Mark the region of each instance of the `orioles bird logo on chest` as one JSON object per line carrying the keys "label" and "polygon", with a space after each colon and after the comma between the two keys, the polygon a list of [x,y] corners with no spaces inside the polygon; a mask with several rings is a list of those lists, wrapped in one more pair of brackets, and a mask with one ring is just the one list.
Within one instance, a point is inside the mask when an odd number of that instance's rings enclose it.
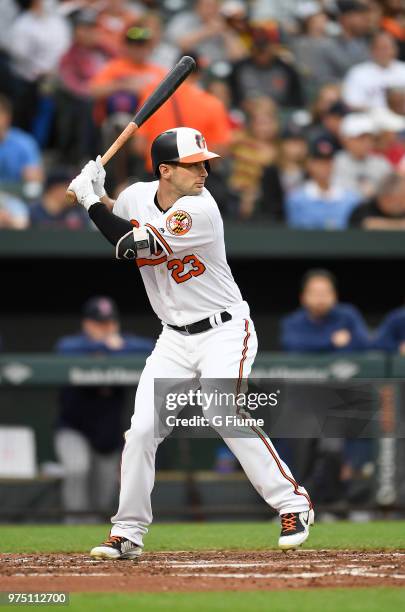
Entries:
{"label": "orioles bird logo on chest", "polygon": [[183,235],[189,231],[192,225],[192,220],[190,215],[186,211],[178,210],[172,213],[167,219],[166,226],[169,232],[174,235]]}

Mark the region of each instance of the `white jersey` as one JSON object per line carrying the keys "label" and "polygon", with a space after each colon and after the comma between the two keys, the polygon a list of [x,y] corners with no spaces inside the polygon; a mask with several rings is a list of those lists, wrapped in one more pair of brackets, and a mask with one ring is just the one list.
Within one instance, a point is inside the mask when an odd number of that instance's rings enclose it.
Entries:
{"label": "white jersey", "polygon": [[118,216],[131,222],[137,226],[145,226],[154,236],[161,247],[161,251],[150,258],[138,258],[136,261],[141,273],[152,308],[163,323],[179,326],[187,325],[204,319],[243,301],[240,291],[234,280],[226,259],[223,223],[217,204],[206,188],[197,196],[185,196],[176,201],[166,212],[162,211],[155,202],[159,181],[139,182],[125,189],[116,200],[113,211]]}

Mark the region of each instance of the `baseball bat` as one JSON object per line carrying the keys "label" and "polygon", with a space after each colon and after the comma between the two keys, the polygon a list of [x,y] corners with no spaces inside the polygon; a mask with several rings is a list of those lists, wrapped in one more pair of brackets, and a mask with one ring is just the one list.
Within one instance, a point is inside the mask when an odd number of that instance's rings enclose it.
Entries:
{"label": "baseball bat", "polygon": [[[146,120],[158,110],[177,89],[181,84],[193,70],[195,66],[195,62],[193,58],[189,56],[183,56],[152,93],[132,119],[113,143],[101,158],[102,164],[105,165],[127,141]],[[66,199],[68,203],[73,204],[76,202],[76,194],[69,189],[66,193]]]}

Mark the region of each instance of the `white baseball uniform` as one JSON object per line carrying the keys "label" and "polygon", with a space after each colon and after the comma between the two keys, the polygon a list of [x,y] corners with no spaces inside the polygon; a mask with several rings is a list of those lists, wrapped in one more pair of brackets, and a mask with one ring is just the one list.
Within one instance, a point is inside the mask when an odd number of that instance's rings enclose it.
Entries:
{"label": "white baseball uniform", "polygon": [[[257,350],[257,338],[247,303],[243,300],[226,260],[223,223],[216,202],[206,188],[200,195],[181,197],[166,213],[160,209],[155,198],[159,181],[137,183],[124,190],[116,201],[113,213],[152,232],[161,248],[160,252],[148,258],[138,258],[137,262],[151,305],[163,324],[163,329],[152,353],[148,358],[137,389],[134,412],[122,455],[121,486],[118,512],[112,519],[111,535],[123,536],[143,547],[143,536],[152,520],[152,514],[150,498],[154,483],[156,449],[164,436],[156,437],[154,422],[154,380],[163,378],[179,380],[200,379],[232,379],[238,382],[238,388],[250,373]],[[312,505],[305,489],[296,483],[287,465],[281,460],[267,435],[257,427],[235,427],[234,435],[224,435],[224,440],[239,461],[250,481],[264,500],[281,514],[306,511]],[[212,326],[208,331],[192,334],[171,329],[168,325],[181,327],[209,318]],[[226,310],[233,318],[223,324],[218,314]]]}

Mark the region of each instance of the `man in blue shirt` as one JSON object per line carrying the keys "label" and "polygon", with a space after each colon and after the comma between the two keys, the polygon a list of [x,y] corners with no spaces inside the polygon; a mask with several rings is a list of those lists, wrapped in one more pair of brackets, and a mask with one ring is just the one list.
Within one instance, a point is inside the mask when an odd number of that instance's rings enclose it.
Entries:
{"label": "man in blue shirt", "polygon": [[405,355],[405,307],[400,307],[388,313],[377,330],[372,343],[372,348],[389,352],[397,352]]}
{"label": "man in blue shirt", "polygon": [[283,350],[290,351],[320,352],[332,351],[347,352],[367,349],[369,345],[368,329],[360,313],[352,305],[338,303],[336,281],[332,274],[326,270],[310,270],[303,278],[300,298],[301,307],[283,319],[281,326],[281,343]]}
{"label": "man in blue shirt", "polygon": [[[120,454],[123,444],[123,433],[125,428],[122,422],[124,409],[125,391],[122,387],[70,387],[63,388],[60,395],[60,411],[56,424],[55,447],[58,458],[64,468],[65,475],[62,492],[63,502],[66,511],[87,511],[93,508],[103,511],[109,511],[113,499],[118,479]],[[90,356],[136,354],[149,355],[155,343],[152,339],[133,335],[121,334],[117,307],[109,297],[95,297],[86,302],[83,309],[82,333],[61,338],[56,345],[57,353],[65,355],[86,355]]]}
{"label": "man in blue shirt", "polygon": [[[370,347],[369,333],[363,318],[356,308],[349,304],[338,303],[337,283],[334,276],[328,270],[316,269],[307,271],[303,278],[300,297],[301,307],[283,319],[281,327],[281,345],[285,351],[326,352],[337,352],[341,353],[365,350]],[[340,500],[345,493],[349,500],[356,489],[357,479],[364,480],[362,470],[372,459],[372,443],[367,439],[349,439],[343,440],[326,438],[316,442],[317,452],[312,445],[312,452],[316,452],[311,470],[312,485],[319,502],[327,503]],[[291,452],[300,444],[296,440],[292,444],[284,439],[285,452]],[[301,440],[301,446],[310,441]]]}
{"label": "man in blue shirt", "polygon": [[293,228],[312,229],[343,229],[347,227],[349,217],[352,211],[358,204],[361,198],[360,194],[333,185],[332,176],[334,165],[334,156],[336,149],[334,142],[328,136],[322,136],[310,143],[307,167],[309,178],[302,186],[292,191],[286,199],[286,217],[288,225]]}
{"label": "man in blue shirt", "polygon": [[41,157],[39,149],[33,137],[29,134],[18,128],[11,127],[12,113],[12,109],[11,104],[5,96],[0,95],[0,187],[3,189],[10,189],[18,193],[22,190],[22,194],[29,199],[37,197],[41,191],[43,176]]}

